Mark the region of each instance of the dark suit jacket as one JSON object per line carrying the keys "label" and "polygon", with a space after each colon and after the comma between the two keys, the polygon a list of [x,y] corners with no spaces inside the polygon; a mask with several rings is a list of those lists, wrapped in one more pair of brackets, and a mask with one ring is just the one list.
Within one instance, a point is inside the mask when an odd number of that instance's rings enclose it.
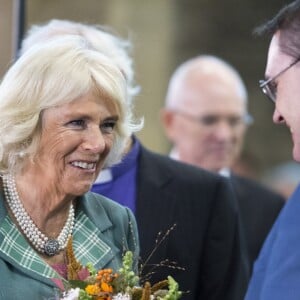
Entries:
{"label": "dark suit jacket", "polygon": [[284,198],[268,189],[257,182],[249,179],[232,174],[231,179],[232,185],[237,197],[242,225],[245,235],[251,268],[259,253],[264,241],[280,211],[284,204]]}
{"label": "dark suit jacket", "polygon": [[169,273],[180,283],[180,289],[185,291],[189,290],[190,294],[184,294],[182,299],[204,300],[219,299],[226,300],[243,299],[247,282],[247,272],[242,255],[237,217],[237,208],[233,193],[227,179],[200,169],[172,160],[167,157],[152,153],[142,147],[138,161],[136,215],[140,238],[141,256],[144,261],[155,247],[155,241],[159,232],[166,232],[173,224],[177,224],[175,228],[157,248],[148,264],[157,263],[166,259],[177,262],[179,266],[185,267],[185,271],[169,268],[158,268],[152,277],[153,282],[165,278]]}

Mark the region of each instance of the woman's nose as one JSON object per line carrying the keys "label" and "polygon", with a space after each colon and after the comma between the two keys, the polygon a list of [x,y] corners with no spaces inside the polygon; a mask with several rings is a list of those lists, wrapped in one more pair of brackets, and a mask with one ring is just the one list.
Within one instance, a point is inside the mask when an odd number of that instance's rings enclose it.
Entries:
{"label": "woman's nose", "polygon": [[85,151],[90,151],[90,152],[98,154],[98,153],[102,153],[105,148],[105,139],[99,127],[95,128],[97,129],[89,130],[90,131],[86,134],[85,139],[83,145],[82,145]]}

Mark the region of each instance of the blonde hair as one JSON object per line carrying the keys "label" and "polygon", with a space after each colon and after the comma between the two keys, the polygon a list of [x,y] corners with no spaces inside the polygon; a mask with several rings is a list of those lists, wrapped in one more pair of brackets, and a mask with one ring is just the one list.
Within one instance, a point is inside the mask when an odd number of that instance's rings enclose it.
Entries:
{"label": "blonde hair", "polygon": [[101,95],[105,95],[115,103],[119,114],[119,119],[117,123],[115,141],[106,162],[106,166],[116,162],[120,159],[126,140],[139,126],[134,123],[130,107],[128,103],[127,84],[123,73],[109,57],[95,50],[87,40],[79,36],[69,35],[38,43],[30,47],[12,66],[6,74],[0,86],[0,109],[1,113],[0,126],[0,173],[14,172],[22,167],[25,157],[33,158],[36,152],[40,137],[42,112],[49,108],[68,103],[93,91],[100,91]]}
{"label": "blonde hair", "polygon": [[51,39],[67,35],[77,35],[83,37],[95,50],[100,52],[114,61],[126,78],[127,83],[128,103],[133,106],[133,99],[139,91],[139,86],[135,85],[134,78],[133,63],[129,53],[131,50],[131,43],[127,40],[123,39],[112,33],[110,28],[97,25],[84,24],[72,21],[54,19],[44,24],[34,25],[29,29],[21,45],[20,54],[21,55],[37,43],[44,42]]}

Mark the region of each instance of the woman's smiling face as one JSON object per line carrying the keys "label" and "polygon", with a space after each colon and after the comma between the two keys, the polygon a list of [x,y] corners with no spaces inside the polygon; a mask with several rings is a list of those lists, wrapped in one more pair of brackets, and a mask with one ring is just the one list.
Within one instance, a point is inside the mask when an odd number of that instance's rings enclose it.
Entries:
{"label": "woman's smiling face", "polygon": [[53,188],[53,183],[57,192],[67,195],[79,196],[88,191],[96,178],[113,144],[115,136],[115,126],[118,120],[118,116],[116,108],[112,101],[91,92],[67,104],[48,109],[43,112],[41,136],[40,143],[34,159],[33,167],[36,174],[42,176],[39,178],[47,178],[50,182],[42,180],[42,184],[48,184]]}

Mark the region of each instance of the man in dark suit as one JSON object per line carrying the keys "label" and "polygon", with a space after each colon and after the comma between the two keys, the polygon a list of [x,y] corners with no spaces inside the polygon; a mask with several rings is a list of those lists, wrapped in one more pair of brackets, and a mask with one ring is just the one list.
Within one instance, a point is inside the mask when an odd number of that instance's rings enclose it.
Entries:
{"label": "man in dark suit", "polygon": [[219,173],[229,178],[237,197],[240,217],[247,244],[250,266],[252,266],[259,253],[265,239],[284,203],[284,199],[255,181],[238,176],[230,170],[239,155],[242,148],[244,136],[248,125],[251,121],[251,117],[247,111],[247,94],[246,89],[241,78],[235,69],[219,58],[207,55],[203,55],[189,60],[181,65],[174,73],[170,81],[166,99],[166,105],[162,112],[162,120],[167,136],[174,145],[170,156],[178,160]]}
{"label": "man in dark suit", "polygon": [[[135,213],[137,220],[140,238],[141,258],[144,266],[142,279],[149,279],[152,283],[162,279],[171,274],[179,284],[183,292],[182,300],[241,300],[245,292],[249,276],[247,262],[243,256],[243,239],[240,235],[236,202],[228,181],[220,176],[172,160],[166,156],[155,154],[145,149],[136,138],[132,137],[128,141],[124,159],[117,165],[103,171],[91,190],[107,196],[114,200],[131,208]],[[128,85],[128,101],[132,100],[133,93],[131,60],[126,52],[127,43],[111,37],[109,33],[105,35],[94,27],[73,22],[59,21],[55,20],[41,27],[35,26],[23,43],[21,53],[33,44],[46,39],[69,34],[78,34],[84,37],[93,49],[101,49],[104,54],[106,48],[111,51],[107,54],[108,58],[114,60],[117,66],[122,70]]]}
{"label": "man in dark suit", "polygon": [[[141,258],[145,266],[141,277],[147,280],[147,275],[153,271],[149,280],[154,283],[164,278],[170,273],[179,283],[181,290],[189,292],[184,294],[182,299],[196,300],[223,299],[243,299],[248,280],[249,268],[244,250],[243,239],[240,234],[237,210],[237,204],[230,185],[226,179],[212,173],[173,160],[165,156],[154,153],[143,147],[137,139],[133,136],[131,148],[120,164],[104,171],[98,178],[91,191],[106,195],[122,204],[129,206],[135,212],[140,236]],[[174,267],[172,262],[177,263]]]}
{"label": "man in dark suit", "polygon": [[186,269],[185,271],[175,269],[161,268],[153,276],[154,281],[166,277],[169,272],[179,281],[181,289],[191,291],[182,299],[242,299],[243,291],[243,286],[247,281],[241,249],[235,202],[228,183],[221,178],[212,174],[169,159],[149,151],[141,147],[138,159],[136,209],[136,216],[140,234],[141,256],[144,259],[149,256],[158,231],[166,232],[174,223],[176,226],[163,243],[158,247],[149,263],[150,265],[164,258],[177,263]]}
{"label": "man in dark suit", "polygon": [[248,248],[249,260],[252,266],[257,257],[264,242],[284,203],[284,198],[266,188],[259,183],[250,179],[239,176],[233,173],[232,172],[230,177],[234,191],[238,200],[239,210]]}

